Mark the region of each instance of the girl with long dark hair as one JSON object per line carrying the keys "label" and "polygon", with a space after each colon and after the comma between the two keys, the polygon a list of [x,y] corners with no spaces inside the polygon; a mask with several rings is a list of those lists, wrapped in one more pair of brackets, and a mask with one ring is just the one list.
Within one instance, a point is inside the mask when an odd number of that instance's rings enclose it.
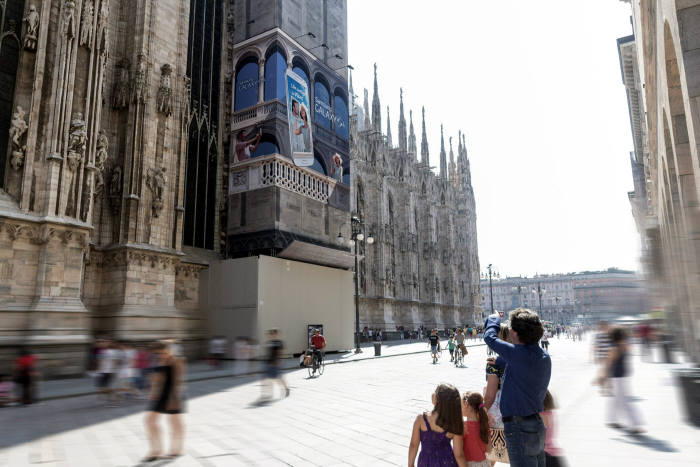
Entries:
{"label": "girl with long dark hair", "polygon": [[465,456],[469,467],[490,467],[490,463],[486,457],[486,453],[492,449],[489,443],[489,422],[482,395],[477,392],[468,392],[464,394],[462,401],[462,415],[467,419],[464,423],[463,443]]}
{"label": "girl with long dark hair", "polygon": [[452,385],[443,383],[438,386],[432,396],[433,410],[429,413],[423,413],[417,416],[414,423],[409,449],[408,466],[414,466],[419,445],[421,449],[418,462],[418,467],[430,467],[455,466],[466,467],[467,463],[463,449],[463,444],[461,436],[464,428],[462,419],[461,400],[458,390]]}

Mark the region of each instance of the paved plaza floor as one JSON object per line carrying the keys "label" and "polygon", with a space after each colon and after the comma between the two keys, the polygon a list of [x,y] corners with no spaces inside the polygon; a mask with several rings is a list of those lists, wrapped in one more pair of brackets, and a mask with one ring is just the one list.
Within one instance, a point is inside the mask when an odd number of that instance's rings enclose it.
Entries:
{"label": "paved plaza floor", "polygon": [[[407,465],[407,451],[413,419],[421,411],[430,409],[430,395],[439,382],[452,382],[462,391],[483,389],[486,348],[471,347],[466,368],[454,368],[446,351],[438,365],[432,365],[428,353],[411,354],[328,365],[323,376],[309,379],[306,370],[291,370],[284,375],[291,387],[291,396],[265,405],[256,403],[261,390],[258,376],[235,376],[188,383],[187,429],[185,455],[175,461],[158,461],[147,465],[160,466],[262,466]],[[648,425],[647,435],[635,436],[605,427],[603,419],[606,401],[590,384],[596,369],[588,363],[589,348],[587,343],[552,339],[553,378],[550,387],[559,402],[560,442],[572,466],[695,466],[700,455],[700,431],[683,421],[670,371],[675,365],[634,362],[634,395]],[[147,451],[147,443],[142,425],[144,402],[132,402],[119,407],[106,407],[93,395],[45,401],[36,406],[0,409],[0,466],[136,466]],[[416,352],[422,345],[410,344],[404,350]],[[398,346],[392,353],[401,353]]]}

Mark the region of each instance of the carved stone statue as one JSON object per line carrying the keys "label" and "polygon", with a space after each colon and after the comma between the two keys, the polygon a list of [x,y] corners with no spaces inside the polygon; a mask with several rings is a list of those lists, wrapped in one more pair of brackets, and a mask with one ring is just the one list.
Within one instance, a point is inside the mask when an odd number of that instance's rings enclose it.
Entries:
{"label": "carved stone statue", "polygon": [[171,84],[171,79],[172,67],[168,64],[164,64],[161,68],[161,76],[157,99],[157,110],[167,116],[172,115],[172,98],[173,92]]}
{"label": "carved stone statue", "polygon": [[71,122],[70,127],[68,150],[68,166],[70,170],[74,172],[78,167],[84,156],[87,140],[87,135],[85,122],[82,113],[78,112],[74,116]]}
{"label": "carved stone statue", "polygon": [[93,32],[94,6],[92,0],[85,0],[81,22],[80,31],[79,45],[86,46],[90,49]]}
{"label": "carved stone statue", "polygon": [[30,4],[28,12],[23,21],[26,23],[26,28],[23,40],[23,45],[26,50],[35,52],[38,38],[40,17],[34,4]]}
{"label": "carved stone statue", "polygon": [[63,12],[64,14],[62,26],[62,33],[68,37],[75,37],[75,6],[76,8],[75,0],[65,0],[64,4],[64,8]]}
{"label": "carved stone statue", "polygon": [[146,182],[152,193],[152,213],[155,218],[159,217],[160,211],[162,210],[163,206],[164,189],[166,181],[165,177],[166,167],[161,167],[163,168],[150,169]]}
{"label": "carved stone statue", "polygon": [[108,139],[103,129],[101,130],[97,140],[96,153],[95,158],[96,176],[94,194],[96,197],[102,194],[104,187],[104,177],[103,175],[105,162],[108,157]]}
{"label": "carved stone statue", "polygon": [[116,215],[119,211],[121,205],[122,183],[122,170],[121,166],[115,166],[112,170],[111,176],[108,189],[108,193],[111,209],[112,207],[112,212]]}
{"label": "carved stone statue", "polygon": [[128,59],[124,58],[117,63],[116,70],[116,76],[113,97],[113,109],[120,109],[128,107],[129,101],[129,70],[130,64]]}
{"label": "carved stone statue", "polygon": [[134,78],[133,95],[132,102],[139,102],[143,103],[146,99],[146,58],[143,54],[139,54],[137,58],[137,62],[135,74]]}
{"label": "carved stone statue", "polygon": [[15,111],[12,116],[11,125],[9,132],[9,136],[12,144],[12,149],[10,163],[14,170],[19,170],[23,165],[26,147],[22,142],[25,134],[28,128],[25,118],[26,113],[21,106],[17,106]]}

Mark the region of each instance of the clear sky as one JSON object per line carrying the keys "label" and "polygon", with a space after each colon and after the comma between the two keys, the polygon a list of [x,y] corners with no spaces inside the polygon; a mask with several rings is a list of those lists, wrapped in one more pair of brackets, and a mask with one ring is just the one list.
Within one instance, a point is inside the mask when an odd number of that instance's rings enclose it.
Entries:
{"label": "clear sky", "polygon": [[406,111],[412,109],[420,149],[420,107],[425,104],[431,165],[439,167],[440,123],[445,125],[445,137],[453,136],[456,151],[458,129],[466,133],[476,200],[479,253],[482,270],[491,262],[504,275],[568,272],[616,267],[637,269],[640,245],[626,192],[633,190],[629,154],[633,147],[625,93],[615,39],[632,34],[629,4],[611,0],[504,0],[500,1],[454,0],[348,0],[349,63],[353,66],[353,86],[362,106],[362,88],[368,88],[371,107],[374,62],[378,64],[379,91],[382,108],[382,130],[386,130],[386,105],[390,105],[393,141],[398,136],[399,88],[403,86]]}

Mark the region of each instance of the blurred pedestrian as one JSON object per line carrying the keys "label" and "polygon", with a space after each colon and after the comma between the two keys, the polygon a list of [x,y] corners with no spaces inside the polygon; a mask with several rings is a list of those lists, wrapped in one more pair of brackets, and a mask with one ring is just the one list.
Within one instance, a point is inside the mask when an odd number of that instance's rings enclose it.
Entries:
{"label": "blurred pedestrian", "polygon": [[36,369],[36,364],[38,357],[34,355],[25,347],[21,347],[18,353],[18,356],[14,364],[14,381],[19,387],[21,392],[20,401],[23,405],[31,405],[35,400],[35,394],[36,382],[38,378],[38,373]]}
{"label": "blurred pedestrian", "polygon": [[142,397],[146,387],[146,383],[151,366],[151,354],[145,346],[140,346],[136,352],[135,363],[135,385]]}
{"label": "blurred pedestrian", "polygon": [[629,350],[626,332],[620,327],[614,327],[610,332],[612,347],[605,364],[600,379],[610,379],[613,397],[608,401],[607,418],[607,425],[613,428],[623,428],[619,423],[620,412],[624,413],[628,419],[632,433],[641,433],[645,430],[641,429],[642,421],[640,416],[636,409],[630,402],[629,377],[631,373],[628,360]]}
{"label": "blurred pedestrian", "polygon": [[544,331],[540,342],[543,349],[548,352],[549,342],[549,331],[545,329]]}
{"label": "blurred pedestrian", "polygon": [[[154,364],[150,398],[150,405],[144,421],[149,441],[150,449],[143,462],[151,462],[162,458],[173,459],[183,455],[184,425],[182,418],[184,411],[184,389],[185,367],[184,359],[174,355],[172,343],[158,342],[153,348]],[[160,414],[166,414],[170,425],[170,453],[161,458],[162,446],[160,428],[158,423]]]}
{"label": "blurred pedestrian", "polygon": [[115,378],[115,374],[118,370],[119,366],[119,353],[117,349],[117,345],[113,341],[105,340],[103,349],[98,355],[98,375],[97,384],[99,392],[98,394],[109,402],[114,403],[118,397],[117,393],[112,388],[113,383],[118,388]]}
{"label": "blurred pedestrian", "polygon": [[264,377],[261,396],[262,401],[270,400],[272,397],[273,386],[274,382],[278,382],[282,386],[285,391],[285,397],[289,397],[290,390],[283,377],[280,370],[282,351],[284,347],[283,343],[279,338],[279,332],[275,329],[270,329],[267,333],[268,340],[267,345],[267,356],[265,364]]}
{"label": "blurred pedestrian", "polygon": [[487,459],[487,454],[491,449],[489,442],[489,429],[488,416],[484,404],[484,400],[481,394],[477,392],[466,392],[462,399],[462,415],[467,419],[464,423],[464,431],[463,436],[464,452],[467,462],[468,467],[490,467],[491,463]]}
{"label": "blurred pedestrian", "polygon": [[556,408],[555,402],[549,390],[548,389],[543,404],[544,410],[541,415],[546,428],[545,447],[546,467],[564,467],[566,464],[562,451],[558,446],[556,440],[556,427],[554,414],[553,412]]}
{"label": "blurred pedestrian", "polygon": [[642,323],[638,329],[638,334],[641,342],[642,348],[642,358],[647,361],[650,357],[653,362],[653,353],[652,344],[653,330],[649,323]]}
{"label": "blurred pedestrian", "polygon": [[[609,333],[610,329],[606,321],[600,321],[598,324],[598,330],[594,337],[592,350],[593,356],[593,361],[600,366],[599,372],[602,372],[610,350],[611,345]],[[601,395],[606,396],[610,396],[609,380],[606,378],[600,378],[598,381],[600,388]]]}
{"label": "blurred pedestrian", "polygon": [[453,335],[450,335],[447,344],[448,348],[451,358],[450,362],[454,361],[454,360],[455,340]]}
{"label": "blurred pedestrian", "polygon": [[135,385],[136,373],[136,350],[128,342],[121,342],[118,351],[119,365],[117,376],[118,376],[118,386],[121,396],[125,398],[128,396],[133,398],[138,395]]}
{"label": "blurred pedestrian", "polygon": [[511,464],[517,467],[544,466],[545,461],[544,446],[546,431],[540,415],[543,410],[543,402],[551,375],[551,358],[538,344],[544,330],[538,315],[533,311],[525,309],[517,309],[510,313],[509,343],[497,337],[500,331],[500,318],[497,313],[488,317],[484,334],[484,342],[499,354],[499,358],[506,363],[506,375],[503,380],[500,406],[508,452]]}
{"label": "blurred pedestrian", "polygon": [[18,400],[14,395],[14,383],[9,375],[4,375],[0,375],[0,407],[2,407],[13,404]]}
{"label": "blurred pedestrian", "polygon": [[[484,406],[487,411],[489,420],[490,434],[489,444],[491,448],[487,455],[488,459],[493,467],[496,462],[509,464],[509,460],[504,431],[504,427],[499,405],[501,398],[501,386],[505,371],[505,362],[494,359],[488,359],[486,367],[486,377],[487,383],[484,393]],[[499,334],[500,339],[507,342],[509,341],[509,325],[501,323]]]}
{"label": "blurred pedestrian", "polygon": [[429,413],[423,413],[417,416],[414,422],[409,448],[408,463],[409,467],[415,466],[416,455],[420,446],[420,454],[418,458],[418,467],[467,466],[462,437],[464,430],[462,417],[461,398],[457,389],[452,384],[439,384],[432,396],[433,410]]}
{"label": "blurred pedestrian", "polygon": [[219,335],[214,337],[210,340],[209,349],[209,364],[218,368],[221,364],[225,355],[227,344],[226,340],[224,336]]}

